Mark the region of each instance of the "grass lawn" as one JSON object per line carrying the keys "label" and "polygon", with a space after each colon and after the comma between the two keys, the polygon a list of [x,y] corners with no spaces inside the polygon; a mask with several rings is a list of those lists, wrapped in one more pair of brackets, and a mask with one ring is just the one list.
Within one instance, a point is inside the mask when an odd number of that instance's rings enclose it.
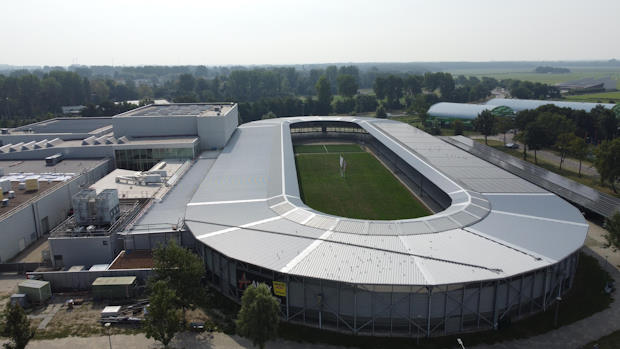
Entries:
{"label": "grass lawn", "polygon": [[[560,170],[558,165],[549,162],[542,159],[538,158],[538,162],[536,165],[550,171],[570,179],[599,191],[615,197],[620,197],[620,195],[613,192],[611,188],[607,186],[601,186],[600,181],[598,178],[591,176],[583,175],[579,177],[578,173],[563,168]],[[488,140],[488,146],[506,153],[523,160],[522,150],[518,150],[506,148],[503,143],[495,140]],[[535,165],[534,156],[528,153],[527,160],[525,160]],[[484,144],[484,139],[476,139],[474,140]]]}
{"label": "grass lawn", "polygon": [[620,91],[615,91],[613,92],[596,93],[565,96],[565,100],[577,101],[581,102],[606,103],[612,102],[616,103],[620,102]]}
{"label": "grass lawn", "polygon": [[[466,347],[484,343],[489,344],[529,337],[545,333],[555,328],[553,324],[555,305],[548,308],[547,311],[513,323],[506,328],[499,330],[448,336],[429,339],[421,338],[418,345],[416,339],[357,336],[348,335],[301,326],[284,322],[280,324],[279,336],[284,339],[314,343],[318,342],[342,346],[351,346],[366,348],[457,348],[456,338],[461,338]],[[558,326],[563,326],[580,320],[609,307],[612,298],[602,290],[610,275],[602,269],[594,257],[581,253],[573,287],[560,303]],[[616,348],[619,346],[608,346],[600,348]],[[616,333],[615,338],[620,338],[620,334]]]}
{"label": "grass lawn", "polygon": [[[350,218],[383,220],[414,218],[429,215],[429,211],[376,158],[356,145],[306,145],[295,147],[297,172],[302,198],[307,205],[321,212]],[[340,176],[339,159],[341,152],[347,163],[346,174],[344,178]]]}

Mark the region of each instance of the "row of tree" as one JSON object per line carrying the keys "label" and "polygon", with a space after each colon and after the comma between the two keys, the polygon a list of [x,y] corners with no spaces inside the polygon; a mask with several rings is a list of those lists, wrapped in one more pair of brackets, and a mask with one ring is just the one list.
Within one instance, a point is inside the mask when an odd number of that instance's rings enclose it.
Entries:
{"label": "row of tree", "polygon": [[594,147],[594,164],[601,178],[601,183],[608,182],[615,193],[615,184],[620,178],[620,134],[618,130],[618,121],[613,111],[598,105],[589,112],[574,110],[566,108],[559,108],[553,105],[546,105],[533,110],[525,110],[517,113],[516,117],[498,117],[488,110],[481,112],[473,122],[475,129],[484,135],[486,144],[488,136],[500,132],[505,134],[509,130],[515,128],[520,131],[515,138],[523,143],[523,156],[526,160],[528,149],[534,151],[534,160],[537,164],[537,151],[546,148],[556,149],[560,155],[560,171],[567,156],[571,156],[579,160],[579,176],[581,176],[581,162],[591,153],[590,146]]}
{"label": "row of tree", "polygon": [[[405,109],[414,114],[424,114],[430,105],[439,101],[462,102],[478,101],[488,97],[491,90],[499,86],[506,87],[519,96],[541,98],[555,96],[557,91],[551,86],[510,80],[500,81],[494,79],[459,76],[455,78],[449,73],[401,74],[390,74],[373,69],[362,71],[356,66],[334,66],[302,70],[291,67],[277,67],[246,69],[237,68],[209,70],[205,67],[180,67],[162,70],[156,67],[134,67],[127,72],[150,75],[161,71],[167,78],[160,81],[112,78],[101,72],[93,74],[97,67],[74,67],[72,71],[50,69],[42,71],[15,71],[8,76],[0,75],[0,118],[4,128],[18,126],[27,120],[48,118],[60,114],[60,106],[75,105],[89,106],[82,115],[87,116],[111,115],[118,110],[123,111],[127,108],[113,106],[114,102],[161,98],[179,102],[208,102],[231,101],[245,104],[241,114],[244,121],[257,120],[270,111],[278,116],[300,115],[305,114],[354,113],[375,111],[382,103],[385,110]],[[372,87],[376,99],[372,101],[373,96],[356,99],[359,89]],[[300,103],[292,101],[300,98],[306,99]]]}
{"label": "row of tree", "polygon": [[[167,347],[177,332],[187,328],[185,312],[205,303],[207,296],[206,289],[202,282],[205,271],[204,265],[199,256],[171,241],[168,245],[159,247],[154,250],[154,276],[148,281],[149,299],[148,312],[145,317],[145,326],[146,336],[159,341]],[[252,340],[254,344],[263,348],[266,342],[276,337],[280,314],[279,302],[272,296],[271,291],[265,284],[258,286],[250,286],[244,292],[236,326],[239,334]]]}

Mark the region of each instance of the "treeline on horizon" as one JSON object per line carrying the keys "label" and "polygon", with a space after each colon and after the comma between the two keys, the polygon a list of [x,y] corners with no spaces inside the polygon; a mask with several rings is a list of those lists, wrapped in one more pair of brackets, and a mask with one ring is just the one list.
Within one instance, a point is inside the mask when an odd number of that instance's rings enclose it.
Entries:
{"label": "treeline on horizon", "polygon": [[60,115],[62,106],[81,105],[87,106],[82,116],[111,116],[136,107],[122,101],[164,99],[176,102],[238,102],[243,123],[265,117],[301,115],[374,113],[377,109],[404,110],[413,115],[424,115],[429,106],[440,101],[459,102],[472,102],[486,100],[495,87],[505,87],[514,97],[543,99],[559,97],[559,91],[552,86],[524,81],[459,76],[455,77],[448,73],[386,72],[377,68],[361,69],[354,65],[333,66],[323,68],[267,67],[259,68],[186,66],[170,67],[122,67],[121,73],[113,67],[74,67],[69,71],[61,67],[49,67],[37,70],[16,70],[7,75],[0,74],[0,127],[13,127]]}

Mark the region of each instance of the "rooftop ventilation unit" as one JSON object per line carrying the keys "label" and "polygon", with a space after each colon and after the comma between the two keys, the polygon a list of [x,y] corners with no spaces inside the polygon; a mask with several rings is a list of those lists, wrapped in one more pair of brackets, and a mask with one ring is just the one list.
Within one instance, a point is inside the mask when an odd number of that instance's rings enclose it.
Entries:
{"label": "rooftop ventilation unit", "polygon": [[47,146],[48,148],[56,146],[62,143],[63,141],[59,138],[55,138],[53,139],[47,143]]}
{"label": "rooftop ventilation unit", "polygon": [[46,139],[44,139],[34,144],[34,149],[36,149],[45,148],[47,144],[48,140]]}
{"label": "rooftop ventilation unit", "polygon": [[103,225],[109,225],[115,222],[120,215],[120,209],[117,189],[105,189],[97,195],[95,189],[88,188],[78,192],[73,198],[73,205],[76,224],[80,226]]}
{"label": "rooftop ventilation unit", "polygon": [[82,145],[93,145],[95,143],[96,137],[94,136],[90,136],[82,141]]}

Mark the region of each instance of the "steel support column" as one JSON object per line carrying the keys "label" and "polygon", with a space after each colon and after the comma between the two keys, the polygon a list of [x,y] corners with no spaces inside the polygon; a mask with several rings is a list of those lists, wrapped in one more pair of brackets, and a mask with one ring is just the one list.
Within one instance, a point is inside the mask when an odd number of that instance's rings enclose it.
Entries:
{"label": "steel support column", "polygon": [[431,303],[432,293],[433,287],[431,286],[429,287],[427,287],[427,292],[428,297],[427,300],[427,337],[430,337],[431,316]]}

